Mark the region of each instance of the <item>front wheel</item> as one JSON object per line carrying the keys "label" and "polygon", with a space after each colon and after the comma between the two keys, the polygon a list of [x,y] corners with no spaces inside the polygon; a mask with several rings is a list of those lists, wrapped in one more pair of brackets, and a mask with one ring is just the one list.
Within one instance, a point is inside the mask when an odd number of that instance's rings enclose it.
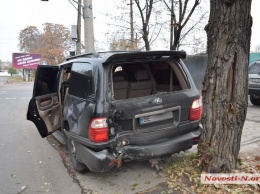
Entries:
{"label": "front wheel", "polygon": [[70,158],[72,165],[77,172],[82,173],[88,171],[88,170],[87,166],[82,163],[78,162],[76,156],[76,151],[74,143],[74,140],[72,140],[68,138],[67,137],[68,150]]}
{"label": "front wheel", "polygon": [[250,95],[250,102],[254,105],[260,105],[260,96],[252,95]]}

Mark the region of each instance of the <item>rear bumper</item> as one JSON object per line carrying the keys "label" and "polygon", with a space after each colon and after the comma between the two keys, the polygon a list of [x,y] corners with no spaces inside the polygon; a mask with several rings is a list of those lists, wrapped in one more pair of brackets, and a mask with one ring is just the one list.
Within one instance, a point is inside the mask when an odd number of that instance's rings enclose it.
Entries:
{"label": "rear bumper", "polygon": [[122,147],[121,153],[122,152],[125,156],[125,158],[136,160],[142,160],[160,157],[170,155],[174,153],[175,153],[189,149],[193,146],[192,145],[196,144],[197,142],[193,140],[193,138],[200,136],[201,132],[200,129],[198,129],[194,131],[177,137],[164,142],[149,145],[141,146],[130,145]]}
{"label": "rear bumper", "polygon": [[[104,172],[110,170],[114,166],[115,166],[118,160],[120,154],[120,158],[124,159],[139,160],[144,160],[170,155],[182,151],[189,149],[194,145],[198,143],[198,141],[194,141],[193,138],[199,137],[201,133],[202,127],[201,124],[199,127],[191,132],[178,136],[169,140],[158,143],[140,146],[141,145],[135,145],[117,146],[113,151],[109,149],[104,149],[101,151],[94,151],[88,147],[76,141],[75,146],[78,160],[86,165],[91,171],[96,172]],[[73,136],[70,136],[71,133],[66,131],[65,133],[69,136],[68,137],[73,139]]]}

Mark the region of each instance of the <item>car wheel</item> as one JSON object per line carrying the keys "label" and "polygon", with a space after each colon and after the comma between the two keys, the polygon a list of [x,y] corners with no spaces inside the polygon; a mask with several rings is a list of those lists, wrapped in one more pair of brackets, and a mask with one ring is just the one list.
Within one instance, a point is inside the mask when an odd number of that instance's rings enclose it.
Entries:
{"label": "car wheel", "polygon": [[82,163],[78,162],[76,158],[76,150],[74,144],[74,140],[72,140],[68,138],[67,139],[68,150],[70,158],[72,165],[77,172],[82,173],[88,171],[88,170],[87,166]]}
{"label": "car wheel", "polygon": [[250,95],[250,102],[254,105],[260,105],[260,97],[259,97],[255,95]]}

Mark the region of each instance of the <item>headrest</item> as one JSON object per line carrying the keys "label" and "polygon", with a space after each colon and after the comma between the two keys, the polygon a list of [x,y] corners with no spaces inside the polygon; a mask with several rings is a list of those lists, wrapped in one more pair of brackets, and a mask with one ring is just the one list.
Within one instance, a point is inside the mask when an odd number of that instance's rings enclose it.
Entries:
{"label": "headrest", "polygon": [[138,81],[144,80],[148,80],[149,78],[149,76],[146,70],[138,70],[140,71],[136,71],[134,75],[135,79]]}
{"label": "headrest", "polygon": [[117,81],[115,82],[120,81],[124,81],[125,79],[123,71],[116,71],[118,72],[114,72],[113,77],[113,81]]}

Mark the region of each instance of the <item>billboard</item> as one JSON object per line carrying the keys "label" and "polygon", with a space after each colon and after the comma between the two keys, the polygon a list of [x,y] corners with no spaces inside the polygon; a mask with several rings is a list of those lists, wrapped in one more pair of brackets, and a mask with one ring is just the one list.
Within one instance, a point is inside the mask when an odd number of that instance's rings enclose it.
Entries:
{"label": "billboard", "polygon": [[12,61],[13,65],[14,68],[31,69],[37,69],[37,66],[40,64],[42,56],[41,54],[37,54],[21,53],[13,53]]}

